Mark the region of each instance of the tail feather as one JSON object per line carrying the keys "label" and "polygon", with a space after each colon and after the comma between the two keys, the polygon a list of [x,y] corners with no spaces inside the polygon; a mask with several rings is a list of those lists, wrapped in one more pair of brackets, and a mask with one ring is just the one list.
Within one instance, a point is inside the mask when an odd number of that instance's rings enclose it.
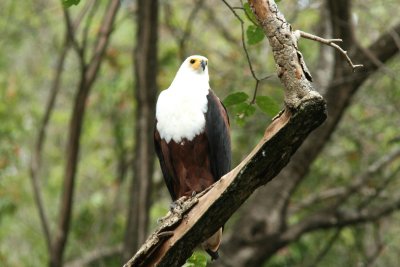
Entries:
{"label": "tail feather", "polygon": [[219,258],[219,254],[218,251],[213,251],[209,249],[204,250],[211,256],[212,261],[217,260]]}
{"label": "tail feather", "polygon": [[212,260],[215,260],[219,258],[218,250],[222,239],[222,228],[221,228],[209,238],[205,241],[202,244],[203,249],[211,256]]}

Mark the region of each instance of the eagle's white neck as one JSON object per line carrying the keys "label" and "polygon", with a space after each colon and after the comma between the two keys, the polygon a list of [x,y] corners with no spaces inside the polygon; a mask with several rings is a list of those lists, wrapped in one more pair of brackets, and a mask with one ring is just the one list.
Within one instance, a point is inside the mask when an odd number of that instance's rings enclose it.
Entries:
{"label": "eagle's white neck", "polygon": [[196,72],[191,69],[189,69],[186,65],[182,64],[177,73],[169,88],[167,89],[180,90],[184,90],[190,92],[188,93],[193,92],[197,88],[201,89],[202,88],[207,90],[210,88],[209,83],[208,67],[206,67],[204,71],[200,73]]}
{"label": "eagle's white neck", "polygon": [[156,108],[157,129],[160,134],[160,137],[168,143],[172,140],[180,144],[184,138],[190,141],[204,130],[205,126],[205,117],[204,115],[207,111],[207,97],[209,90],[209,79],[207,66],[203,72],[196,72],[182,64],[169,88],[160,93]]}

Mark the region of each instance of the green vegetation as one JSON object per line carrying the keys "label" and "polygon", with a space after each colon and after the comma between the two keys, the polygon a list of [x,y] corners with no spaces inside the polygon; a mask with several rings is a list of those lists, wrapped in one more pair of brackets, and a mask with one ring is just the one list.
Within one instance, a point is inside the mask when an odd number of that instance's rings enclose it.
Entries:
{"label": "green vegetation", "polygon": [[[63,50],[67,50],[57,96],[47,125],[38,175],[45,210],[52,236],[56,230],[62,192],[70,117],[82,70],[74,43],[65,45],[66,30],[63,7],[68,9],[72,23],[81,23],[76,34],[79,43],[87,42],[88,48],[85,60],[90,60],[108,1],[51,0],[25,1],[2,0],[0,7],[0,265],[10,267],[48,265],[49,255],[33,193],[30,171],[40,130]],[[136,107],[133,53],[136,43],[136,1],[122,1],[98,76],[86,102],[74,196],[71,226],[64,258],[66,265],[100,248],[120,246],[124,238],[135,147]],[[241,9],[235,9],[244,21],[244,35],[253,70],[258,77],[272,76],[259,82],[255,96],[256,81],[250,70],[241,42],[242,34],[239,21],[221,1],[204,1],[197,12],[192,13],[195,1],[159,1],[158,87],[160,91],[169,86],[184,55],[201,54],[209,58],[210,85],[225,105],[231,117],[234,167],[242,160],[260,139],[270,121],[283,107],[283,94],[267,39],[247,4]],[[400,109],[399,55],[368,78],[356,95],[347,103],[349,107],[321,153],[312,164],[306,178],[294,192],[289,204],[289,209],[298,207],[311,195],[347,186],[380,159],[399,147]],[[263,266],[311,266],[325,246],[332,240],[332,245],[316,266],[366,266],[376,249],[381,248],[373,266],[397,266],[400,241],[399,213],[354,226],[323,229],[305,235],[279,250],[265,262]],[[397,1],[354,0],[352,15],[356,22],[355,33],[362,45],[368,45],[391,27],[399,23],[398,13],[400,9]],[[372,175],[357,194],[348,199],[345,207],[378,207],[398,194],[400,186],[399,174],[400,164],[397,160]],[[327,18],[322,12],[324,0],[299,1],[277,1],[282,12],[294,28],[318,34],[323,32]],[[332,64],[334,49],[322,50],[318,43],[300,40],[299,47],[320,91],[324,91],[332,71],[323,64]],[[162,180],[161,171],[156,161],[153,174],[152,206],[150,210],[150,232],[157,224],[157,220],[168,211],[170,199]],[[299,211],[290,214],[287,225],[293,225],[334,201],[328,197],[311,203]],[[120,250],[113,254],[100,257],[86,266],[121,266]],[[196,252],[184,266],[207,266],[208,254]],[[226,225],[224,232],[229,236],[240,216],[240,211]],[[233,6],[240,7],[240,1],[229,1]],[[352,74],[350,68],[342,71]],[[260,214],[269,212],[261,209]]]}

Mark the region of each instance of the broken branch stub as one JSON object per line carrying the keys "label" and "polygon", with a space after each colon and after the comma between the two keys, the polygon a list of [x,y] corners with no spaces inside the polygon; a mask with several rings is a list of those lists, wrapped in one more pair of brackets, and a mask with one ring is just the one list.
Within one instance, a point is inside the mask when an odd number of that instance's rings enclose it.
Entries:
{"label": "broken branch stub", "polygon": [[292,31],[291,25],[287,22],[282,14],[278,9],[274,1],[270,0],[248,0],[249,4],[259,23],[268,38],[273,53],[274,59],[276,63],[278,76],[285,87],[285,105],[290,108],[297,108],[302,101],[310,98],[321,97],[311,86],[311,77],[305,64],[297,45],[297,39]]}

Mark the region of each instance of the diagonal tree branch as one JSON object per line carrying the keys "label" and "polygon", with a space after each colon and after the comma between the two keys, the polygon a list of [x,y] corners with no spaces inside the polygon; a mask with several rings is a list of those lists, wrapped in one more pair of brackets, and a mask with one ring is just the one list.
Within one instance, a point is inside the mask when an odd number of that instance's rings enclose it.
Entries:
{"label": "diagonal tree branch", "polygon": [[276,118],[266,130],[263,138],[243,162],[213,185],[206,192],[191,198],[187,202],[177,203],[178,207],[182,208],[171,212],[163,219],[161,225],[150,237],[138,252],[125,266],[181,266],[199,243],[209,237],[227,221],[230,217],[256,189],[272,180],[288,162],[291,156],[297,149],[312,130],[319,126],[326,119],[325,102],[319,94],[312,90],[310,83],[303,72],[297,53],[296,45],[293,41],[290,25],[286,21],[273,1],[265,1],[261,2],[249,1],[271,44],[275,59],[278,65],[278,74],[284,86],[286,110]]}

